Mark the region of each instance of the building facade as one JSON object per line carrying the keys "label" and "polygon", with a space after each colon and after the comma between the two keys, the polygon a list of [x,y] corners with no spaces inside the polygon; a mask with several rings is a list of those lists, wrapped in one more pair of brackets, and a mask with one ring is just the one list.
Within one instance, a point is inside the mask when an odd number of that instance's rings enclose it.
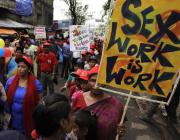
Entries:
{"label": "building facade", "polygon": [[38,25],[42,25],[48,27],[50,27],[52,25],[53,19],[53,0],[32,0],[32,15],[28,16],[23,16],[17,15],[15,11],[16,11],[16,0],[0,0],[0,18],[8,18],[18,22],[24,22],[35,26]]}

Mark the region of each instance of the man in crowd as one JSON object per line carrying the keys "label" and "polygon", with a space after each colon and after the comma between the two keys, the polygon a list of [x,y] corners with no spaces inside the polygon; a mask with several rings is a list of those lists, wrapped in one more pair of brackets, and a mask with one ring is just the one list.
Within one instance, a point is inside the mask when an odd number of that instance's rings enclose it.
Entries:
{"label": "man in crowd", "polygon": [[64,43],[62,48],[63,54],[63,62],[61,74],[62,79],[63,77],[67,79],[68,77],[68,76],[70,69],[70,65],[71,55],[69,42],[69,38],[67,38],[65,43]]}
{"label": "man in crowd", "polygon": [[44,51],[37,56],[37,60],[36,60],[39,66],[41,74],[41,82],[43,86],[44,91],[43,92],[43,96],[46,96],[47,94],[47,87],[49,87],[49,92],[50,94],[54,93],[54,90],[53,79],[55,79],[55,70],[56,66],[58,63],[58,61],[54,53],[53,53],[49,51],[51,44],[47,42],[46,41],[43,45],[43,47]]}

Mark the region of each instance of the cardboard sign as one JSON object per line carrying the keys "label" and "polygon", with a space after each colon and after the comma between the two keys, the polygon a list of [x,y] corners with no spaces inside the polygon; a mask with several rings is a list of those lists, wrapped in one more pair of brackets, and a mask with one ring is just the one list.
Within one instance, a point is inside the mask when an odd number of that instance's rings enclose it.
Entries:
{"label": "cardboard sign", "polygon": [[103,54],[97,83],[100,86],[106,87],[106,89],[111,89],[115,90],[122,89],[128,90],[140,93],[147,93],[155,96],[159,96],[165,98],[167,97],[177,76],[178,70],[180,66],[180,9],[179,11],[180,0],[174,0],[170,2],[169,0],[123,0],[116,0],[115,7],[112,14],[111,20]]}
{"label": "cardboard sign", "polygon": [[90,48],[90,42],[89,31],[87,27],[82,25],[72,25],[74,26],[70,26],[70,31],[69,29],[70,35],[70,50],[73,51],[88,51]]}
{"label": "cardboard sign", "polygon": [[39,27],[35,27],[34,31],[35,37],[35,39],[46,39],[46,32],[45,27],[43,27],[37,26]]}

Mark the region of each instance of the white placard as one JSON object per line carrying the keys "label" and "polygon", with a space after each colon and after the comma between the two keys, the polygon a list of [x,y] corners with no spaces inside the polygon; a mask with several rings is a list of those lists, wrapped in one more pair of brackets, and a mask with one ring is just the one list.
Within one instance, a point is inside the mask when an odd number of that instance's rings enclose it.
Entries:
{"label": "white placard", "polygon": [[70,31],[70,50],[73,51],[88,51],[90,48],[90,38],[89,31],[87,27],[83,25],[74,25],[70,26],[69,33]]}
{"label": "white placard", "polygon": [[46,39],[46,32],[45,27],[40,26],[36,26],[38,27],[35,27],[34,31],[35,37],[35,39]]}

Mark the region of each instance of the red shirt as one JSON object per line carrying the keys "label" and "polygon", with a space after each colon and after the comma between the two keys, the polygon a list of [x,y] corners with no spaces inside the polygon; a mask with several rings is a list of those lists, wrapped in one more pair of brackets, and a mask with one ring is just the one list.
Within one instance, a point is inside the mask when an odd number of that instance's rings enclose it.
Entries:
{"label": "red shirt", "polygon": [[51,72],[49,73],[53,72],[53,68],[55,64],[56,66],[58,63],[58,61],[54,53],[50,52],[47,54],[46,55],[43,51],[43,53],[41,53],[38,55],[36,60],[40,67],[40,71],[43,72]]}
{"label": "red shirt", "polygon": [[83,108],[87,107],[86,103],[84,99],[83,93],[82,92],[77,94],[75,94],[77,95],[73,97],[72,102],[72,110],[75,111],[79,110],[80,109],[85,109]]}

